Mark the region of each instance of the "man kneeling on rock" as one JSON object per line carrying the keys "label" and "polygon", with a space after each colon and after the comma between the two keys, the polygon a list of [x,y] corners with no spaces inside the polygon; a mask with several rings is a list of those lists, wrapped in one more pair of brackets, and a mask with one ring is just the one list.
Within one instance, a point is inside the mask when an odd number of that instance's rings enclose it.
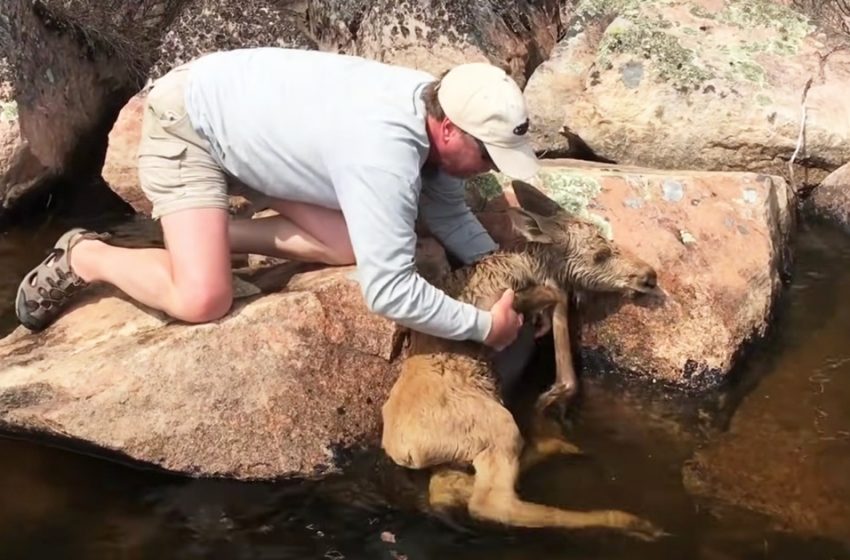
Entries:
{"label": "man kneeling on rock", "polygon": [[[469,263],[498,247],[464,202],[464,179],[495,169],[521,180],[535,174],[538,164],[527,138],[528,119],[521,89],[504,71],[485,63],[457,65],[439,79],[420,71],[345,55],[275,48],[255,48],[209,54],[177,68],[157,80],[147,98],[138,153],[139,182],[163,228],[166,249],[133,249],[109,246],[95,233],[76,228],[61,236],[48,258],[24,277],[18,291],[15,310],[22,325],[38,331],[53,323],[77,291],[91,282],[108,282],[142,303],[186,322],[199,323],[221,319],[233,304],[230,251],[339,265],[355,264],[368,309],[412,329],[449,339],[470,339],[501,349],[515,340],[522,320],[512,309],[512,295],[509,291],[488,311],[452,299],[419,276],[414,267],[415,222],[419,213],[432,233],[461,261]],[[255,220],[230,220],[227,179],[247,185],[280,215]]]}

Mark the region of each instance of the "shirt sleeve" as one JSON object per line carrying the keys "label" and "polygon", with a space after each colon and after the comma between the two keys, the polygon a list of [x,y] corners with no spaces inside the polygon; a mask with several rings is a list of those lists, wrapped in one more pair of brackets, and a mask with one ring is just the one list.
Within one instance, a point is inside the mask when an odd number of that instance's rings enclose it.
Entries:
{"label": "shirt sleeve", "polygon": [[420,200],[420,210],[424,221],[430,230],[448,250],[466,264],[471,263],[488,253],[496,250],[498,246],[467,205],[465,199],[465,181],[441,174],[432,180],[425,182]]}
{"label": "shirt sleeve", "polygon": [[367,305],[370,310],[417,331],[447,339],[483,341],[489,332],[491,321],[490,312],[452,298],[422,278],[415,270],[415,257],[416,235],[414,229],[418,208],[418,197],[421,186],[420,180],[411,181],[380,168],[363,164],[338,165],[331,173],[341,210],[345,218],[357,265],[358,280]]}

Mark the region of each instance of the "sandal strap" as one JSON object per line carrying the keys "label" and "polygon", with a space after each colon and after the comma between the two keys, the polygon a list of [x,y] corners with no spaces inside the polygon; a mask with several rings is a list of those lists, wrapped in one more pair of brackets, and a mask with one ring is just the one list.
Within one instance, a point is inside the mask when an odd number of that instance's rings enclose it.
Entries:
{"label": "sandal strap", "polygon": [[75,228],[65,233],[62,237],[59,238],[54,246],[54,249],[61,249],[69,252],[80,242],[84,240],[98,240],[105,241],[111,238],[111,234],[107,233],[100,233],[82,229],[83,228]]}

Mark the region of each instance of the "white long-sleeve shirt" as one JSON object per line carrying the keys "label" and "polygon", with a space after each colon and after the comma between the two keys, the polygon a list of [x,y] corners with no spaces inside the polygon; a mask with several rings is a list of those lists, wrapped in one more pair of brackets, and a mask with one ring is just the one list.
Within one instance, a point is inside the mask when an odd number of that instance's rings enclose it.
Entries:
{"label": "white long-sleeve shirt", "polygon": [[185,98],[188,115],[196,131],[210,142],[213,154],[223,168],[250,187],[270,197],[309,203],[343,211],[356,259],[358,279],[369,309],[408,327],[444,338],[484,341],[491,324],[490,312],[452,299],[417,275],[414,263],[415,241],[414,223],[419,212],[434,235],[458,258],[467,263],[498,247],[465,204],[463,181],[442,174],[423,179],[419,173],[429,154],[425,109],[419,95],[426,84],[436,79],[428,73],[351,56],[312,51],[271,48],[256,48],[213,53],[200,58],[190,66]]}

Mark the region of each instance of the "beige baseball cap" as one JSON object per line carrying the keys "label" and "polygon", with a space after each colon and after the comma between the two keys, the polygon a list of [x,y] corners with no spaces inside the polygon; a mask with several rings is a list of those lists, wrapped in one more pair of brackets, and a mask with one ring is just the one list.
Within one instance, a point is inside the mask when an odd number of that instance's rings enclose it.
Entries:
{"label": "beige baseball cap", "polygon": [[438,99],[448,119],[460,128],[482,142],[499,170],[515,179],[528,179],[536,173],[540,166],[528,137],[529,120],[524,97],[516,82],[501,69],[491,64],[475,62],[454,66],[442,79],[438,91]]}

